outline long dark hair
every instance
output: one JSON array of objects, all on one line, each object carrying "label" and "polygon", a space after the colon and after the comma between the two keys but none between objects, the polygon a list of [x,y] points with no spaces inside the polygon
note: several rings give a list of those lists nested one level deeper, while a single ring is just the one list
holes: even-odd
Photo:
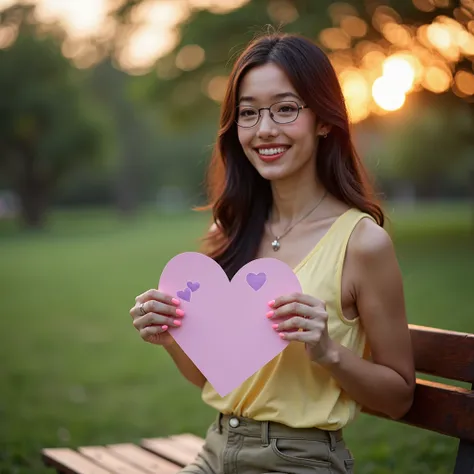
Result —
[{"label": "long dark hair", "polygon": [[208,247],[206,253],[220,264],[230,279],[244,265],[256,257],[272,204],[271,182],[262,178],[246,157],[239,141],[235,117],[240,84],[245,74],[251,69],[271,62],[281,67],[300,96],[321,121],[333,127],[327,137],[319,142],[316,170],[317,175],[327,190],[338,199],[373,216],[381,227],[384,223],[384,214],[376,199],[365,169],[352,143],[348,116],[342,91],[336,74],[326,54],[308,39],[297,35],[274,33],[253,40],[238,58],[230,75],[227,89],[221,110],[220,127],[208,173],[208,191],[214,222],[218,223],[218,231],[210,233],[207,238]]}]

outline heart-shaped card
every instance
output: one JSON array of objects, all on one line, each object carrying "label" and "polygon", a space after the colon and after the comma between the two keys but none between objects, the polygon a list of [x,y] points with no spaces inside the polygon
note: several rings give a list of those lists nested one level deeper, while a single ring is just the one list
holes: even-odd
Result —
[{"label": "heart-shaped card", "polygon": [[162,272],[158,288],[163,292],[180,299],[181,303],[180,307],[185,311],[181,327],[168,329],[175,340],[211,384],[220,396],[224,396],[236,388],[276,356],[288,345],[288,341],[283,341],[272,327],[274,322],[265,317],[269,309],[268,302],[281,296],[295,292],[301,292],[301,286],[296,276],[290,267],[282,261],[271,258],[264,258],[253,260],[241,268],[230,282],[222,268],[212,259],[200,253],[194,252],[186,252],[176,256],[169,261]]}]

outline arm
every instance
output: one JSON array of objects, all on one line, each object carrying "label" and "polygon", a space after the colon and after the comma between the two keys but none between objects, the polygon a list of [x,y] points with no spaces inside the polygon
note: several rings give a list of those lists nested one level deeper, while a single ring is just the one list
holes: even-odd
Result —
[{"label": "arm", "polygon": [[346,392],[361,405],[378,412],[384,413],[395,419],[402,417],[409,409],[412,403],[415,385],[415,371],[408,325],[406,320],[402,279],[392,242],[385,230],[369,220],[363,220],[354,231],[348,247],[346,266],[347,273],[355,275],[354,290],[356,304],[371,350],[372,360],[368,361],[359,357],[351,351],[331,341],[328,356],[323,364]]},{"label": "arm", "polygon": [[196,366],[175,341],[170,344],[165,346],[165,348],[173,360],[183,376],[190,382],[195,385],[201,389],[203,388],[206,381],[206,379]]},{"label": "arm", "polygon": [[133,319],[133,324],[139,332],[142,339],[149,343],[163,346],[167,351],[184,377],[193,384],[201,388],[203,387],[206,380],[204,376],[176,342],[168,330],[169,327],[179,327],[181,324],[180,318],[184,317],[184,312],[178,307],[181,302],[171,296],[154,289],[151,289],[136,297],[135,305],[131,308],[130,313]]},{"label": "arm", "polygon": [[[356,227],[349,242],[344,269],[343,280],[348,282],[371,350],[372,361],[365,360],[329,338],[327,323],[328,316],[324,302],[309,295],[294,294],[279,298],[270,304],[275,309],[269,312],[268,317],[275,320],[285,316],[290,319],[273,326],[283,339],[304,342],[309,356],[313,361],[328,370],[344,391],[353,399],[363,406],[385,414],[395,419],[400,418],[408,411],[412,404],[415,385],[415,372],[409,330],[405,314],[402,280],[392,243],[387,233],[372,221],[364,219]],[[300,331],[286,332],[291,329],[300,329]]]}]

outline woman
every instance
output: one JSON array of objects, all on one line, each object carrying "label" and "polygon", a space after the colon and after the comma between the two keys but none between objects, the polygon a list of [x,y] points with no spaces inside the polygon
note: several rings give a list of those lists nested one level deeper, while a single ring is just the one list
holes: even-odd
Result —
[{"label": "woman", "polygon": [[232,72],[222,110],[220,131],[210,171],[211,205],[215,223],[207,238],[208,252],[224,269],[230,278],[248,261],[262,257],[279,258],[293,268],[303,288],[303,294],[284,295],[269,303],[268,317],[281,337],[291,342],[284,351],[233,392],[221,398],[167,332],[168,327],[187,323],[177,300],[152,289],[139,296],[130,312],[143,340],[166,347],[184,377],[202,389],[202,399],[217,410],[218,416],[208,431],[204,447],[194,463],[184,468],[182,473],[353,473],[353,459],[343,440],[342,431],[363,406],[396,419],[404,415],[412,404],[415,379],[409,332],[405,314],[402,280],[391,239],[383,228],[384,214],[375,200],[363,167],[352,144],[347,113],[338,79],[326,55],[307,39],[293,35],[272,34],[254,40],[237,60]]}]

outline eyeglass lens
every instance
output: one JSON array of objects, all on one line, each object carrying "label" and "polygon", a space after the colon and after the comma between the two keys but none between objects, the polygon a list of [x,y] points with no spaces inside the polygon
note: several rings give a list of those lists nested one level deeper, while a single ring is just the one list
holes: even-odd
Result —
[{"label": "eyeglass lens", "polygon": [[[296,102],[290,101],[285,101],[276,103],[270,106],[269,110],[270,116],[276,123],[282,123],[280,124],[289,123],[295,121],[299,112],[299,106]],[[251,127],[257,124],[259,120],[260,112],[257,108],[245,105],[239,105],[237,113],[237,123],[244,127]]]}]

